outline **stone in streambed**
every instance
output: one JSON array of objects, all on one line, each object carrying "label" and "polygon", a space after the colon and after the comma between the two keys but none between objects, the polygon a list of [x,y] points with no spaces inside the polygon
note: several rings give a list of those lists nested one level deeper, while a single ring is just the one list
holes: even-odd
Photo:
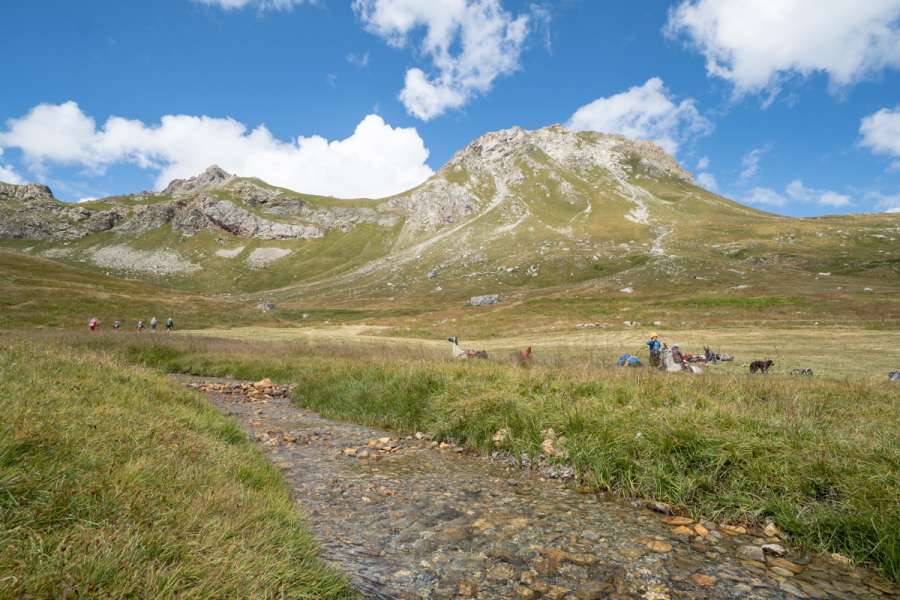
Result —
[{"label": "stone in streambed", "polygon": [[663,523],[665,523],[669,525],[678,526],[690,525],[694,523],[694,520],[688,517],[678,516],[674,516],[663,519]]},{"label": "stone in streambed", "polygon": [[717,577],[704,574],[700,572],[693,574],[690,578],[694,583],[700,587],[710,587],[714,586],[717,580]]},{"label": "stone in streambed", "polygon": [[746,545],[738,548],[737,555],[740,559],[764,563],[765,559],[764,553],[761,547]]},{"label": "stone in streambed", "polygon": [[789,571],[792,575],[801,573],[804,568],[783,558],[769,556],[766,560],[767,565],[774,571],[778,569]]}]

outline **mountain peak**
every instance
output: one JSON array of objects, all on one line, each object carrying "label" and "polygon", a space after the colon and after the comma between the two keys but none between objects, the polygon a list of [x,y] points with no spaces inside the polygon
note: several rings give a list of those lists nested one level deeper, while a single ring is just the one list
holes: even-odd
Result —
[{"label": "mountain peak", "polygon": [[0,198],[5,198],[21,200],[34,200],[55,202],[55,198],[52,191],[48,186],[36,183],[29,183],[20,185],[8,183],[0,182]]},{"label": "mountain peak", "polygon": [[169,195],[184,195],[193,193],[201,190],[219,186],[236,177],[217,165],[211,165],[198,175],[187,179],[173,179],[162,193]]},{"label": "mountain peak", "polygon": [[447,166],[452,170],[461,164],[471,168],[482,167],[508,169],[518,160],[537,150],[567,168],[578,170],[601,167],[620,177],[632,175],[630,166],[636,160],[645,171],[655,176],[668,176],[692,183],[692,177],[675,159],[656,144],[650,141],[631,139],[621,135],[596,132],[574,132],[559,123],[535,130],[527,130],[516,126],[482,135],[456,154]]}]

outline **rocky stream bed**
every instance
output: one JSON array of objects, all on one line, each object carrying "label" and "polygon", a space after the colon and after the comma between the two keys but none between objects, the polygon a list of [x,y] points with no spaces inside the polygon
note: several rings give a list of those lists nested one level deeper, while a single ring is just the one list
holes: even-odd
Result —
[{"label": "rocky stream bed", "polygon": [[524,470],[508,459],[473,456],[450,444],[436,444],[423,435],[400,437],[395,433],[322,418],[291,404],[287,387],[185,377],[178,380],[200,390],[223,412],[236,418],[282,470],[320,544],[322,557],[344,571],[361,594],[368,598],[547,598],[551,599],[638,598],[661,600],[672,598],[878,598],[896,595],[895,588],[869,571],[854,567],[842,556],[811,556],[788,548],[773,526],[753,531],[669,514],[663,505],[652,511],[640,504],[598,496],[573,483],[547,479],[536,470]]}]

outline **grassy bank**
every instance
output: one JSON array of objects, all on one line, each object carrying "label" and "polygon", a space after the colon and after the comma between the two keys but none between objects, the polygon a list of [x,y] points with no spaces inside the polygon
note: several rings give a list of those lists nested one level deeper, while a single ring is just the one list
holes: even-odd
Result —
[{"label": "grassy bank", "polygon": [[352,596],[344,580],[317,561],[315,545],[297,515],[281,476],[235,424],[210,407],[199,395],[176,387],[159,376],[129,367],[120,360],[89,351],[66,349],[45,339],[38,343],[6,340],[0,355],[0,560],[0,597],[307,598],[342,598]]},{"label": "grassy bank", "polygon": [[331,352],[320,346],[313,353],[300,346],[258,345],[195,340],[167,340],[165,344],[131,344],[125,350],[131,360],[161,369],[253,379],[267,376],[300,384],[295,401],[324,415],[407,431],[427,431],[483,451],[494,448],[492,436],[505,427],[509,432],[501,447],[513,453],[538,454],[547,427],[566,437],[567,458],[557,458],[575,465],[586,481],[599,490],[666,501],[693,513],[719,520],[752,522],[771,518],[798,543],[819,550],[840,552],[879,566],[891,579],[900,580],[900,424],[896,415],[897,388],[861,380],[829,381],[772,376],[752,378],[743,375],[696,378],[666,376],[653,372],[572,368],[522,370],[504,364],[454,364],[427,359],[385,358],[340,347]]}]

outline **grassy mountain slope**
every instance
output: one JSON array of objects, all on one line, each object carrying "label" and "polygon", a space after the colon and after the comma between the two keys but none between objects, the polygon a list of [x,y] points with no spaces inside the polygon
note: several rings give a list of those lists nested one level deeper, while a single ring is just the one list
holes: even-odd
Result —
[{"label": "grassy mountain slope", "polygon": [[[300,194],[253,179],[234,177],[214,167],[194,179],[173,182],[163,193],[109,198],[73,208],[44,203],[55,222],[71,221],[75,235],[64,237],[55,230],[40,239],[5,239],[0,243],[44,257],[190,292],[243,294],[246,300],[273,299],[286,307],[457,306],[473,294],[497,293],[512,304],[536,297],[577,296],[626,300],[724,294],[734,298],[792,294],[841,297],[873,288],[879,295],[900,292],[900,215],[865,215],[804,219],[781,217],[744,206],[699,188],[678,164],[653,144],[595,133],[573,133],[556,126],[532,132],[514,129],[487,134],[465,148],[427,182],[403,194],[379,200],[340,200]],[[85,231],[84,222],[100,228],[103,214],[115,224],[99,232]],[[13,220],[12,201],[0,196],[0,205]]]}]

